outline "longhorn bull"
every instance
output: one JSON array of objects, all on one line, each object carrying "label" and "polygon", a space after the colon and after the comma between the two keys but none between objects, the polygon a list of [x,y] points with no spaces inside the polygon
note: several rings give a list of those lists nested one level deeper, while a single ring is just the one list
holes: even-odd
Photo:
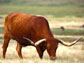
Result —
[{"label": "longhorn bull", "polygon": [[20,13],[16,12],[17,13],[12,13],[7,16],[5,20],[4,29],[4,37],[3,52],[3,58],[5,58],[5,54],[10,40],[12,38],[16,40],[17,42],[17,47],[16,49],[18,54],[20,58],[24,58],[22,56],[21,50],[23,46],[27,46],[30,45],[36,47],[36,49],[38,53],[40,58],[44,57],[43,56],[43,53],[46,49],[51,59],[56,59],[56,51],[58,47],[58,43],[60,43],[66,46],[71,46],[78,42],[81,38],[80,36],[80,38],[76,40],[71,43],[67,44],[67,42],[65,42],[62,40],[54,38],[54,37],[50,29],[48,22],[44,17],[40,16],[35,16],[27,14]]}]

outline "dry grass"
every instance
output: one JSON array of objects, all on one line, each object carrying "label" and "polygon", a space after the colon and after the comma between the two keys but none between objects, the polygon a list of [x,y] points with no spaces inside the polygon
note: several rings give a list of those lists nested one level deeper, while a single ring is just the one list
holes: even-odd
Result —
[{"label": "dry grass", "polygon": [[50,24],[50,27],[53,28],[60,28],[58,27],[63,26],[67,29],[77,29],[84,30],[84,28],[80,27],[84,24],[84,17],[73,17],[75,16],[71,17],[67,17],[69,16],[63,17],[55,17],[51,15],[46,17],[48,18],[48,20]]},{"label": "dry grass", "polygon": [[[56,52],[57,56],[57,59],[55,61],[51,61],[46,50],[44,53],[44,56],[42,60],[39,58],[36,50],[34,47],[27,47],[23,48],[22,52],[23,54],[24,59],[23,60],[19,59],[19,58],[16,51],[16,42],[13,40],[11,40],[11,41],[8,48],[6,56],[6,59],[3,59],[2,56],[2,49],[0,49],[0,58],[0,63],[48,63],[46,62],[51,63],[83,63],[84,61],[84,45],[75,45],[71,47],[68,47],[62,46],[60,43],[58,49],[57,50],[57,54]],[[2,44],[1,45],[0,43],[0,48],[2,47]],[[4,40],[0,41],[2,43],[3,42],[3,41]]]}]

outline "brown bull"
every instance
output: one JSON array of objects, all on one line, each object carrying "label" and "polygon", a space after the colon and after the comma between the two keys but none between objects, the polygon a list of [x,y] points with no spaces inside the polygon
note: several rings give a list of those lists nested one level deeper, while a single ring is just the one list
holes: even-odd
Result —
[{"label": "brown bull", "polygon": [[17,47],[16,49],[18,54],[20,58],[24,58],[22,56],[21,50],[23,45],[24,46],[29,46],[27,45],[35,46],[40,58],[44,57],[43,56],[43,53],[46,49],[51,59],[56,59],[56,50],[58,46],[58,43],[60,43],[66,46],[71,46],[73,45],[81,39],[82,38],[80,38],[69,44],[68,44],[63,41],[59,39],[54,38],[53,34],[52,34],[50,29],[49,26],[48,22],[44,17],[38,16],[34,16],[26,14],[20,13],[13,13],[11,14],[10,14],[6,17],[5,22],[4,33],[4,37],[3,52],[3,58],[5,58],[5,54],[8,46],[8,44],[11,38],[15,39],[17,42]]}]

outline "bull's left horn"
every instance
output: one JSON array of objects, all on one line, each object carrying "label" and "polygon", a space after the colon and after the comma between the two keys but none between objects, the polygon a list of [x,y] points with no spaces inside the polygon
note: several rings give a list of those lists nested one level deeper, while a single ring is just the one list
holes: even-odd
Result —
[{"label": "bull's left horn", "polygon": [[32,45],[37,46],[41,43],[45,41],[46,41],[46,39],[42,39],[38,41],[35,43],[31,40],[29,38],[23,37],[25,39],[29,41]]},{"label": "bull's left horn", "polygon": [[60,43],[66,46],[71,46],[78,42],[82,37],[80,37],[80,38],[76,40],[71,43],[64,42],[63,40],[58,39]]},{"label": "bull's left horn", "polygon": [[28,38],[24,37],[23,38],[25,39],[31,43],[31,44],[35,46],[34,42]]}]

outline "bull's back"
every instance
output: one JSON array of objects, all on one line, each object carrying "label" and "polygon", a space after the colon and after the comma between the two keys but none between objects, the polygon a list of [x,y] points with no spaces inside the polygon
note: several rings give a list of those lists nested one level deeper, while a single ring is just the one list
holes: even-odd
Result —
[{"label": "bull's back", "polygon": [[[7,32],[8,30],[11,35],[23,34],[24,32],[25,31],[26,31],[27,26],[28,27],[30,20],[31,22],[32,17],[34,17],[34,16],[26,14],[20,13],[13,13],[9,14],[6,18],[5,23],[5,27],[7,28]],[[23,30],[23,29],[24,29],[25,30]]]}]

